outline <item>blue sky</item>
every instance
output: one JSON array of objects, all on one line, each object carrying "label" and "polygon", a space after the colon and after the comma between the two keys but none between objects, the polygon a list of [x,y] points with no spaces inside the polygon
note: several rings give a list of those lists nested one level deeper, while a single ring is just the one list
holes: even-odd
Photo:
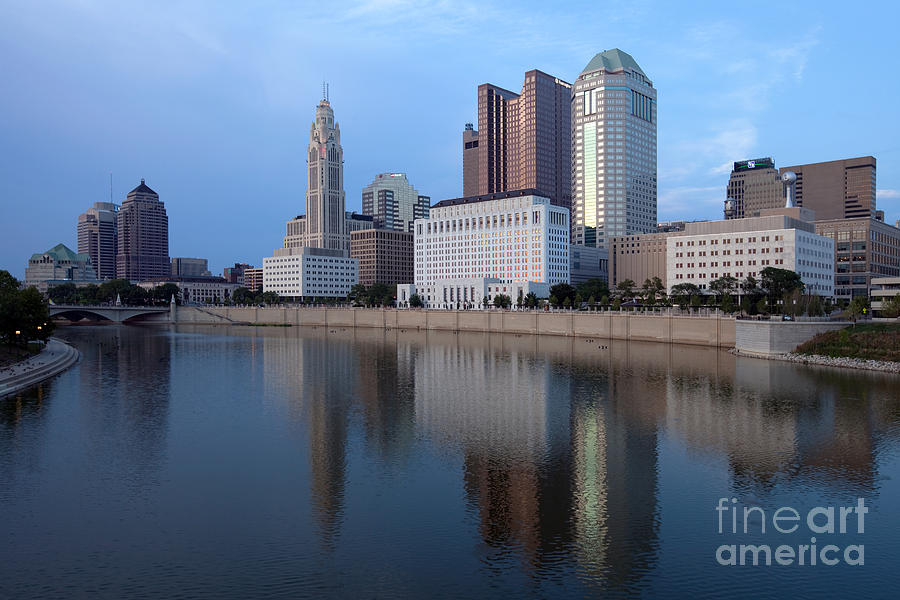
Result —
[{"label": "blue sky", "polygon": [[390,0],[354,2],[137,2],[0,1],[0,196],[3,217],[0,232],[0,266],[22,277],[28,256],[62,242],[75,248],[77,215],[96,201],[108,201],[110,172],[116,203],[144,177],[166,204],[170,221],[170,255],[207,257],[214,273],[236,260],[257,264],[281,243],[285,219],[305,211],[305,146],[324,78],[329,82],[331,99],[343,136],[347,209],[359,209],[361,189],[380,171],[404,171],[419,190],[436,201],[462,195],[460,136],[465,122],[477,120],[476,87],[485,81],[518,91],[525,71],[534,67],[572,82],[595,53],[617,46],[633,55],[658,89],[659,220],[719,218],[731,161],[773,155],[777,166],[873,154],[878,160],[878,204],[891,224],[900,217],[900,126],[896,117],[900,87],[895,70],[900,51],[896,27],[900,11],[894,3],[665,3],[438,2]]}]

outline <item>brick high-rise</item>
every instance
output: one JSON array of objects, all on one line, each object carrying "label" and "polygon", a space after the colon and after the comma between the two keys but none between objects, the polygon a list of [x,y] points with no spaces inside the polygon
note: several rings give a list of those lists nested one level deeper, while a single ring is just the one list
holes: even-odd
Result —
[{"label": "brick high-rise", "polygon": [[465,195],[483,195],[525,189],[537,189],[549,198],[553,204],[569,208],[571,204],[571,84],[537,70],[526,72],[521,94],[517,94],[491,84],[481,84],[478,89],[478,131],[467,128],[463,135],[464,177],[463,187]]},{"label": "brick high-rise", "polygon": [[117,214],[118,206],[110,202],[95,202],[92,207],[78,216],[77,235],[77,241],[78,253],[87,254],[90,258],[98,279],[112,279],[116,277],[117,236]]},{"label": "brick high-rise", "polygon": [[874,218],[876,214],[876,160],[872,155],[854,158],[792,166],[782,167],[779,172],[794,171],[797,176],[795,187],[795,200],[797,205],[814,211],[816,220],[822,220],[864,217]]},{"label": "brick high-rise", "polygon": [[169,277],[171,272],[168,243],[168,220],[164,203],[159,200],[159,195],[145,184],[142,178],[140,185],[129,192],[118,213],[118,237],[116,263],[116,277],[133,281],[142,281],[158,277]]}]

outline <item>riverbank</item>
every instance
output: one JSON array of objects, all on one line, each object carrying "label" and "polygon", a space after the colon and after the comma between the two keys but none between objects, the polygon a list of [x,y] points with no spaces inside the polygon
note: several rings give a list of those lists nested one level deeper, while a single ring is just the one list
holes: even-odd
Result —
[{"label": "riverbank", "polygon": [[765,355],[738,351],[734,348],[728,351],[737,356],[783,361],[803,364],[876,371],[894,373],[900,373],[900,362],[844,357],[837,357],[809,354],[788,353]]},{"label": "riverbank", "polygon": [[0,399],[31,387],[64,371],[76,363],[80,357],[80,353],[72,346],[55,338],[51,338],[40,353],[29,358],[0,369]]},{"label": "riverbank", "polygon": [[803,355],[811,355],[835,358],[844,358],[865,361],[877,361],[889,363],[900,363],[900,323],[859,323],[834,331],[822,333],[799,345],[794,352]]}]

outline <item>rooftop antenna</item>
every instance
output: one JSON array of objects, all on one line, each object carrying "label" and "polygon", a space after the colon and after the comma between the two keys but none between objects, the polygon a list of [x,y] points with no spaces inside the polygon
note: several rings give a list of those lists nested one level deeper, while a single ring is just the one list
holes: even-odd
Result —
[{"label": "rooftop antenna", "polygon": [[113,203],[113,187],[112,172],[110,172],[110,203]]},{"label": "rooftop antenna", "polygon": [[330,102],[329,95],[329,84],[326,83],[326,100],[329,100]]},{"label": "rooftop antenna", "polygon": [[326,85],[327,85],[323,79],[322,87],[323,85],[323,93],[322,95],[323,99],[326,99],[327,92],[326,89]]}]

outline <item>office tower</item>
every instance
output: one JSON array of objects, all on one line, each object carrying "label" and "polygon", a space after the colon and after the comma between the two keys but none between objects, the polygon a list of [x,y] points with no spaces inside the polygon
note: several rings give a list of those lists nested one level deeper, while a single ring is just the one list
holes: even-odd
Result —
[{"label": "office tower", "polygon": [[478,196],[478,154],[479,150],[478,133],[474,128],[472,123],[466,123],[462,136],[463,146],[463,197]]},{"label": "office tower", "polygon": [[735,162],[727,186],[724,216],[726,220],[757,216],[760,210],[782,208],[785,203],[783,189],[779,171],[775,167],[773,159],[769,157]]},{"label": "office tower", "polygon": [[223,278],[230,283],[235,283],[243,285],[245,282],[244,274],[245,270],[254,268],[253,266],[247,263],[234,263],[234,267],[226,267],[223,271]]},{"label": "office tower", "polygon": [[169,277],[171,269],[168,252],[168,220],[164,203],[159,200],[159,195],[145,184],[142,178],[140,185],[129,192],[117,215],[118,233],[116,264],[116,277],[136,281],[141,281],[157,277]]},{"label": "office tower", "polygon": [[875,286],[874,279],[900,276],[900,229],[867,216],[854,218],[819,219],[816,212],[815,230],[817,234],[833,239],[835,252],[834,267],[835,288],[834,296],[843,300],[849,300],[855,297],[867,297]]},{"label": "office tower", "polygon": [[813,210],[817,220],[825,220],[864,217],[874,218],[876,214],[876,160],[872,155],[854,158],[784,167],[780,169],[781,173],[792,171],[797,175],[795,187],[796,205]]},{"label": "office tower", "polygon": [[359,264],[359,284],[369,286],[375,283],[395,284],[412,283],[414,275],[414,237],[412,232],[386,230],[388,229],[368,229],[351,232],[351,257],[357,259]]},{"label": "office tower", "polygon": [[308,185],[306,195],[306,226],[304,246],[339,250],[349,253],[349,238],[345,229],[345,195],[343,187],[343,158],[339,125],[335,122],[333,110],[327,98],[322,98],[316,109],[316,118],[310,129],[310,142],[308,148]]},{"label": "office tower", "polygon": [[468,124],[463,134],[464,192],[466,197],[526,189],[537,189],[556,205],[569,208],[571,204],[571,84],[537,70],[526,72],[521,94],[517,94],[490,84],[481,84],[478,89],[478,131],[471,130]]},{"label": "office tower", "polygon": [[212,277],[211,273],[208,269],[208,259],[198,258],[172,257],[171,262],[171,276],[176,277]]},{"label": "office tower", "polygon": [[572,102],[572,130],[573,244],[607,247],[611,237],[653,232],[657,228],[657,93],[652,83],[632,57],[617,48],[595,55],[575,81]]},{"label": "office tower", "polygon": [[117,214],[118,206],[110,202],[94,202],[93,207],[78,216],[77,235],[77,243],[78,253],[89,255],[98,279],[112,279],[116,277],[117,231]]},{"label": "office tower", "polygon": [[376,176],[373,182],[364,188],[362,192],[362,214],[373,217],[374,228],[411,232],[415,219],[422,218],[427,218],[430,205],[430,197],[421,195],[416,190],[408,181],[405,173],[383,173]]}]

